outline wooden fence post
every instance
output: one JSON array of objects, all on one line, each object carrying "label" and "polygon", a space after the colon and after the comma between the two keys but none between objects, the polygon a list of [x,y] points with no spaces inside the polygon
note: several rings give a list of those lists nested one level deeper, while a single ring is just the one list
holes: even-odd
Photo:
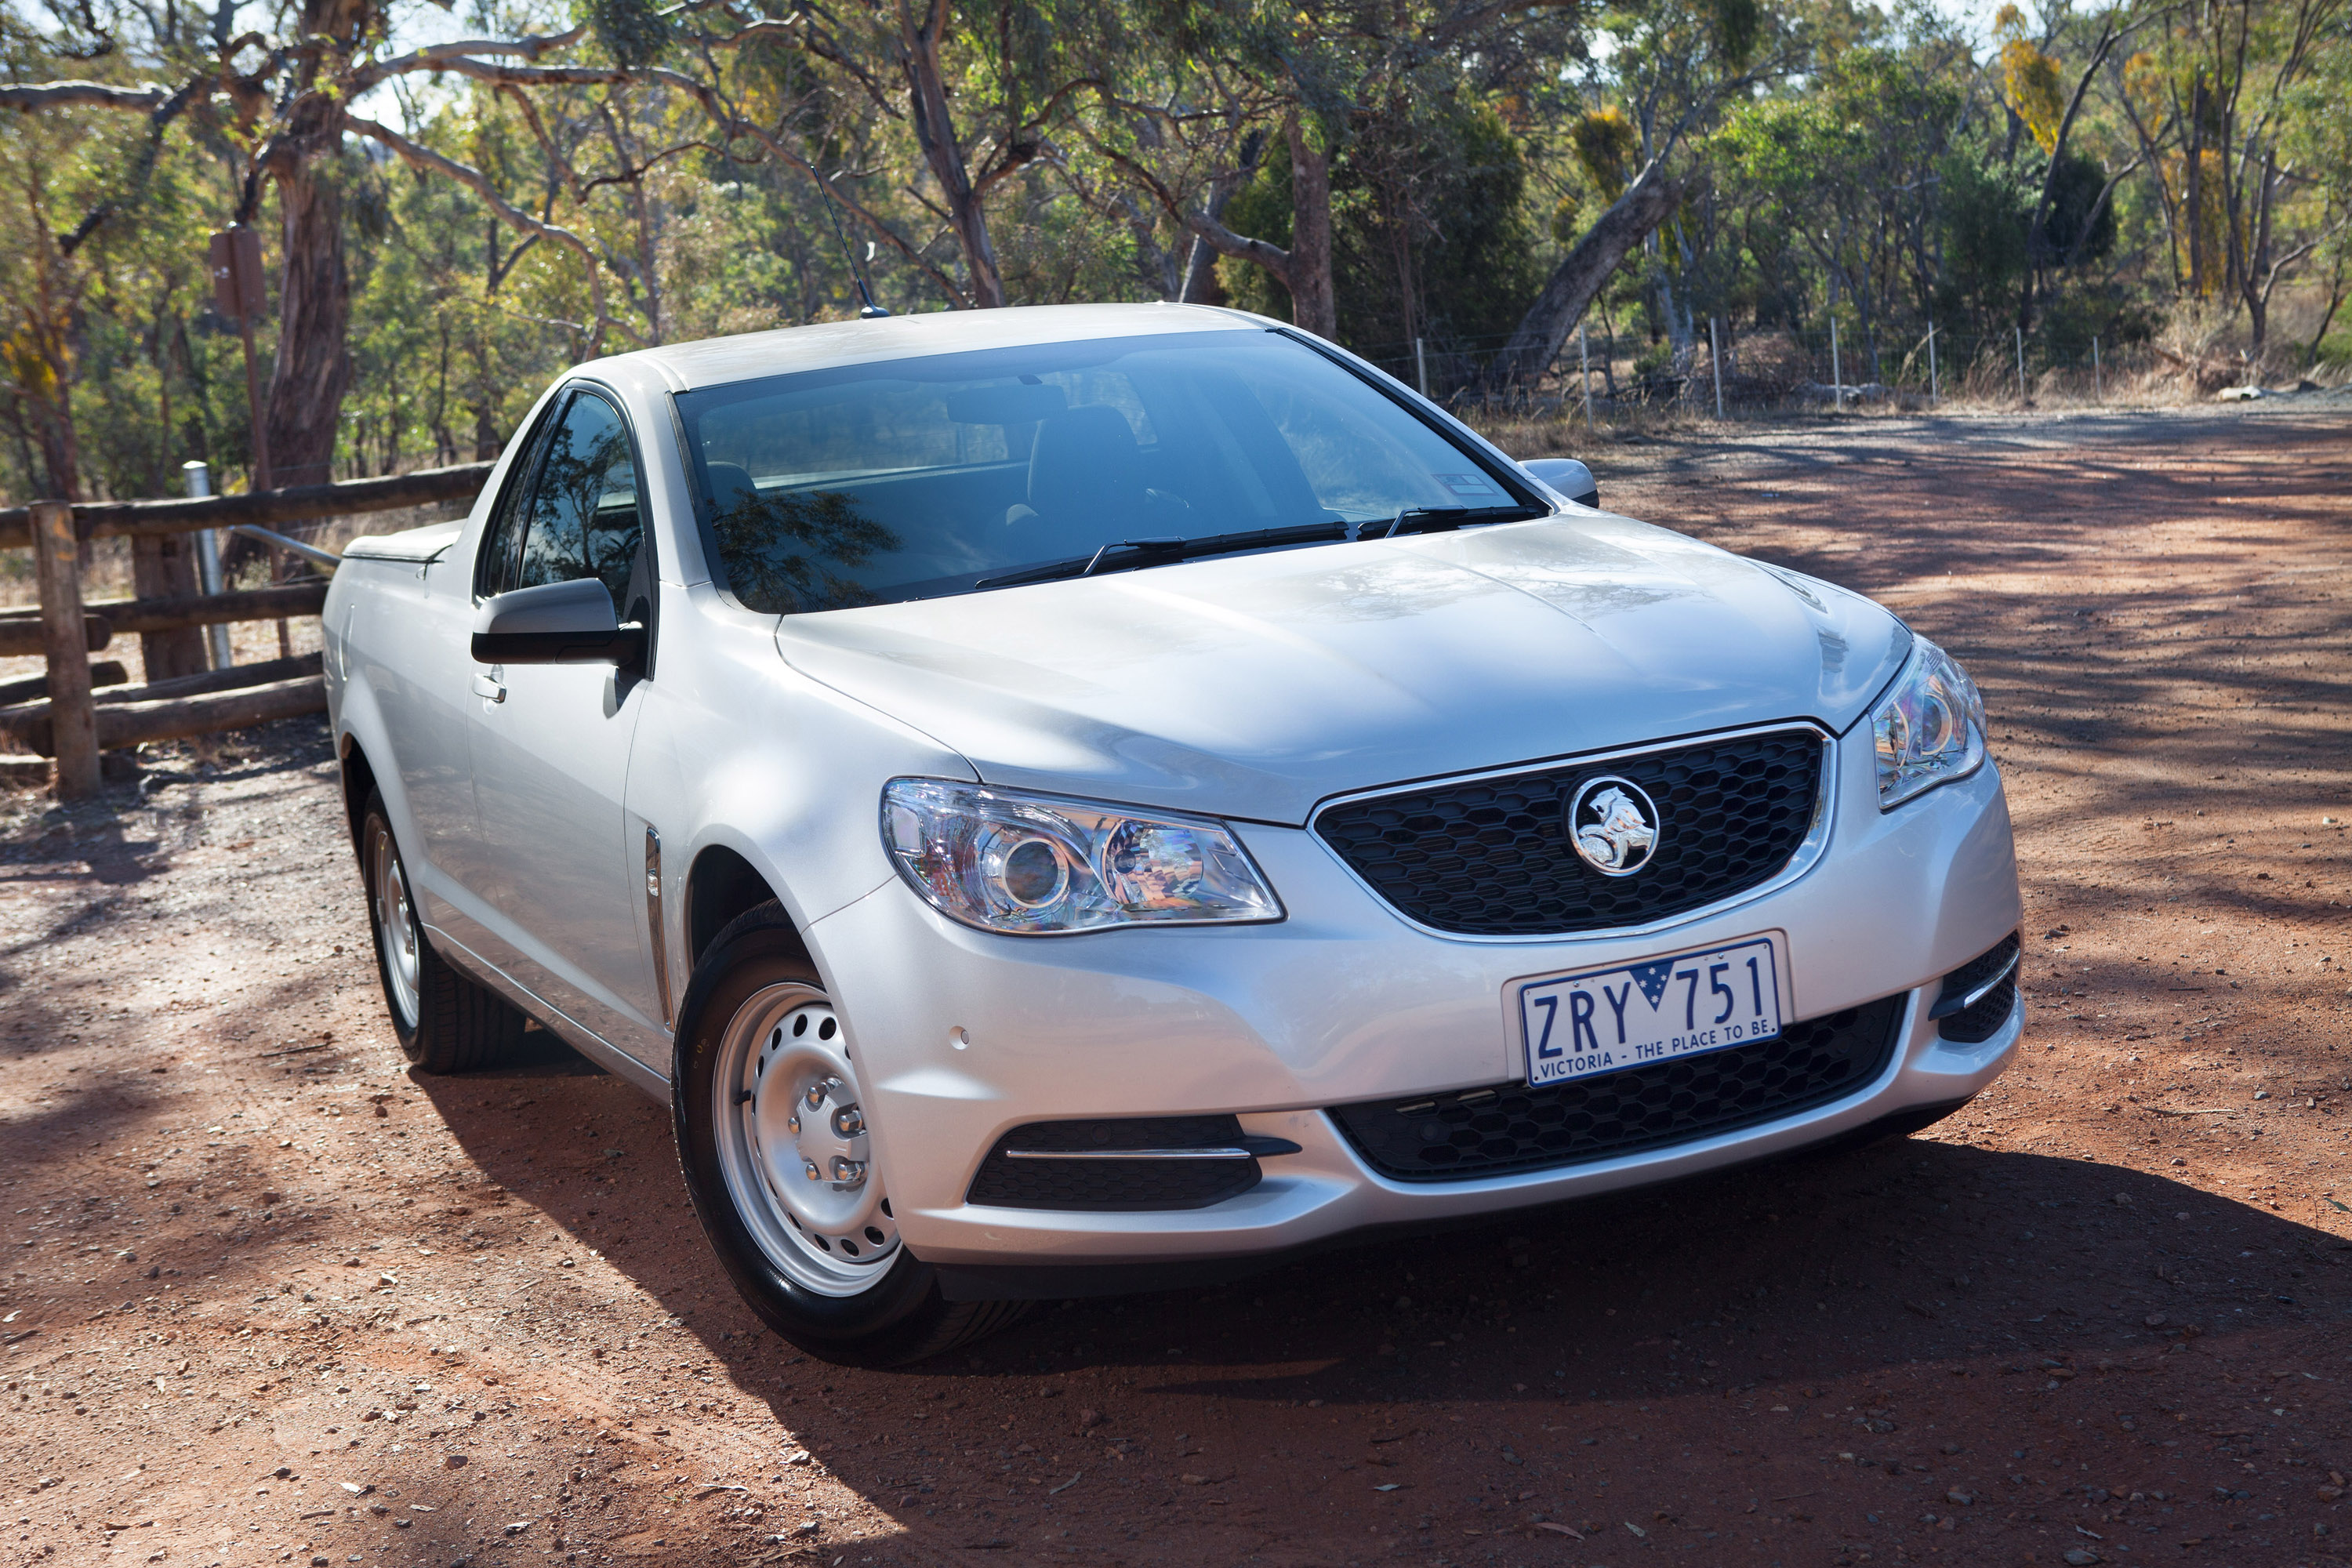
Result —
[{"label": "wooden fence post", "polygon": [[79,545],[71,504],[60,501],[42,501],[30,508],[46,648],[58,798],[62,802],[81,800],[96,795],[101,784],[79,573]]}]

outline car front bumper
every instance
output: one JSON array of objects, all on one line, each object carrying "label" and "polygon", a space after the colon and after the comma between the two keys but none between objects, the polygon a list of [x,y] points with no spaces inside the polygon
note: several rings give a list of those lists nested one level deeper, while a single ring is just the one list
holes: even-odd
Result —
[{"label": "car front bumper", "polygon": [[[964,1267],[1131,1265],[1253,1258],[1289,1252],[1359,1230],[1453,1221],[1676,1179],[1786,1152],[1973,1096],[2002,1069],[2021,1035],[2022,1006],[1981,1044],[1952,1044],[1927,1016],[1942,978],[2018,929],[2021,912],[2010,822],[1994,767],[1880,814],[1868,744],[1836,744],[1826,847],[1804,874],[1769,890],[1644,931],[1528,941],[1450,938],[1410,925],[1305,829],[1235,825],[1288,910],[1279,924],[1129,930],[1055,938],[992,936],[948,921],[897,879],[812,926],[811,948],[844,1015],[880,1163],[906,1246],[928,1262]],[[1327,1106],[1497,1086],[1524,1079],[1511,983],[1528,977],[1638,961],[1764,931],[1784,938],[1794,1022],[1903,994],[1894,1050],[1866,1087],[1780,1119],[1557,1167],[1443,1181],[1395,1181],[1368,1165],[1325,1111]],[[1047,1120],[1236,1113],[1244,1132],[1293,1141],[1300,1152],[1266,1158],[1257,1186],[1204,1208],[1133,1212],[1015,1209],[965,1201],[981,1160],[1010,1128]]]}]

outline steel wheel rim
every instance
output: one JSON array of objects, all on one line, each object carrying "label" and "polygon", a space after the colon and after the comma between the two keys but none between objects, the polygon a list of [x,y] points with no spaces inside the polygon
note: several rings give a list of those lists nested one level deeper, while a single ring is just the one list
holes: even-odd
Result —
[{"label": "steel wheel rim", "polygon": [[370,823],[371,885],[379,952],[383,961],[392,1003],[403,1028],[415,1028],[418,1018],[421,984],[420,933],[405,882],[404,870],[387,828],[379,818]]},{"label": "steel wheel rim", "polygon": [[819,1294],[844,1298],[867,1289],[896,1258],[899,1236],[864,1123],[862,1095],[836,1015],[822,990],[788,982],[764,987],[737,1007],[720,1041],[710,1092],[719,1164],[734,1208],[764,1255],[797,1285]]}]

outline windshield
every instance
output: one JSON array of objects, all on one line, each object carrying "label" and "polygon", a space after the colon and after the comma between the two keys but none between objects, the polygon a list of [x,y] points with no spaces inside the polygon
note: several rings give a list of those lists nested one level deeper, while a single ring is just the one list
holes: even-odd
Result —
[{"label": "windshield", "polygon": [[1341,366],[1276,332],[1213,331],[1023,347],[892,361],[737,384],[677,397],[721,584],[745,606],[765,613],[796,613],[970,592],[1055,563],[1146,564],[1180,556],[1116,549],[1130,541],[1200,540],[1311,526],[1315,538],[1411,510],[1535,510],[1470,455]]}]

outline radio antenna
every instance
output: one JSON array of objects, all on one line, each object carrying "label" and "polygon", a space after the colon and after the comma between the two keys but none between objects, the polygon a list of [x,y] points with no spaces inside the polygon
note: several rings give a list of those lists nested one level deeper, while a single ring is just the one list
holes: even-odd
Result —
[{"label": "radio antenna", "polygon": [[818,176],[811,165],[810,174],[817,186],[861,300],[860,319],[867,320],[890,316],[891,312],[876,301],[864,273],[842,227],[836,205],[831,195],[828,181]]}]

